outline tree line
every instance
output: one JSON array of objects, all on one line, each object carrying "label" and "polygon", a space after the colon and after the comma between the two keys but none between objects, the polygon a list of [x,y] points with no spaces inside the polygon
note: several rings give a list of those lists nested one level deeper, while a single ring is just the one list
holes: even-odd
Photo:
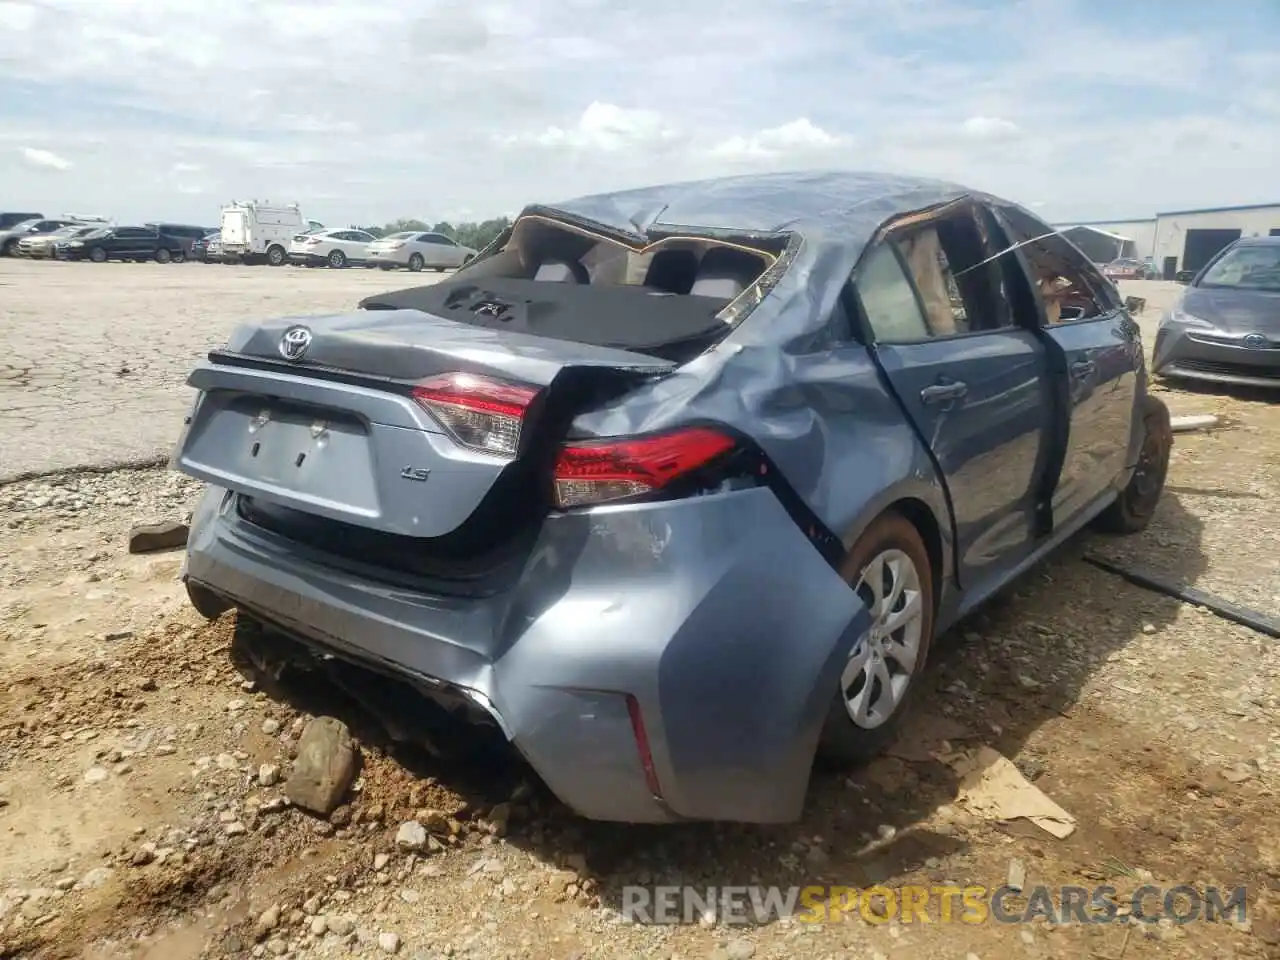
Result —
[{"label": "tree line", "polygon": [[462,245],[480,251],[510,226],[512,221],[505,216],[480,222],[465,222],[454,224],[443,220],[433,225],[421,220],[404,218],[393,221],[382,226],[366,226],[354,227],[381,237],[400,232],[415,231],[440,233],[450,237]]}]

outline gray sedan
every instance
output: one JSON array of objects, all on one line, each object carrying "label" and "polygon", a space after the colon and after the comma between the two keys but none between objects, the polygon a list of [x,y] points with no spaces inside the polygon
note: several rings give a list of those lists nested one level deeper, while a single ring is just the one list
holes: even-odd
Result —
[{"label": "gray sedan", "polygon": [[366,263],[371,266],[378,266],[384,269],[404,267],[415,273],[429,267],[439,271],[460,267],[472,259],[478,251],[460,244],[442,233],[406,231],[388,235],[369,244]]},{"label": "gray sedan", "polygon": [[1153,351],[1153,372],[1158,376],[1254,386],[1280,387],[1280,237],[1256,237],[1238,240],[1215,257],[1187,287],[1177,303],[1161,321]]},{"label": "gray sedan", "polygon": [[1088,524],[1122,535],[1145,529],[1161,497],[1172,441],[1167,408],[1148,392],[1138,327],[1114,289],[1078,249],[1024,207],[958,186],[906,177],[837,172],[733,177],[532,206],[472,263],[442,281],[366,298],[357,310],[250,322],[198,363],[187,381],[198,393],[174,454],[178,469],[211,485],[193,517],[182,578],[199,613],[239,610],[241,653],[270,674],[298,669],[326,675],[385,721],[391,736],[449,756],[473,745],[514,749],[561,800],[586,818],[639,822],[792,820],[800,816],[815,756],[856,765],[892,745],[921,680],[934,638]]}]

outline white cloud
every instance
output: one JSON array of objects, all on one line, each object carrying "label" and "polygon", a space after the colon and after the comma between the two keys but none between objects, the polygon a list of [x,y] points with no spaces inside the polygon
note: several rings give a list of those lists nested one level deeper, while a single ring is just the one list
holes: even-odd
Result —
[{"label": "white cloud", "polygon": [[23,159],[30,167],[47,170],[64,171],[69,170],[73,165],[69,160],[53,152],[39,148],[23,147],[20,152]]},{"label": "white cloud", "polygon": [[[1273,157],[1280,153],[1280,71],[1271,33],[1191,7],[1169,22],[1148,21],[1137,43],[1132,28],[1083,0],[1010,0],[999,5],[968,0],[648,0],[641,6],[606,0],[270,0],[110,0],[0,0],[0,179],[9,194],[40,207],[102,209],[121,220],[210,219],[222,200],[245,195],[296,201],[325,222],[369,222],[467,209],[484,218],[535,201],[696,176],[811,166],[878,169],[943,177],[1020,200],[1038,198],[1047,217],[1093,219],[1139,215],[1162,208],[1273,200]],[[94,177],[55,176],[28,152],[44,144]],[[139,155],[158,176],[138,176]],[[1242,0],[1266,12],[1275,0]]]},{"label": "white cloud", "polygon": [[997,140],[1008,139],[1019,134],[1019,129],[1016,123],[999,117],[974,116],[965,120],[962,126],[964,133],[973,138],[983,140]]},{"label": "white cloud", "polygon": [[826,132],[806,118],[802,117],[779,126],[762,130],[749,136],[735,135],[712,146],[707,153],[713,158],[729,161],[777,160],[785,158],[798,165],[847,146],[850,138]]},{"label": "white cloud", "polygon": [[504,138],[506,145],[533,143],[543,147],[611,152],[626,149],[647,148],[672,142],[679,136],[678,132],[666,122],[660,113],[651,110],[622,108],[613,104],[594,101],[583,112],[575,123],[567,127],[550,125],[538,133],[530,135],[515,135]]}]

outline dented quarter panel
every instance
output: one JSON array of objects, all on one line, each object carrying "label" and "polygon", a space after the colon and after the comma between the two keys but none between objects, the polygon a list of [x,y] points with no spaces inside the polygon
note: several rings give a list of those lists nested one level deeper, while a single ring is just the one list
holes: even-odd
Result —
[{"label": "dented quarter panel", "polygon": [[[478,601],[432,599],[334,571],[239,521],[224,492],[212,489],[193,517],[187,576],[293,632],[356,657],[474,691],[491,704],[505,732],[562,800],[585,816],[626,820],[725,819],[768,822],[793,820],[800,812],[818,733],[848,649],[868,618],[860,600],[815,551],[770,491],[759,488],[680,501],[562,515],[548,520],[529,561],[530,574],[507,596]],[[628,692],[640,702],[665,803],[656,805],[646,789],[624,699]]]}]

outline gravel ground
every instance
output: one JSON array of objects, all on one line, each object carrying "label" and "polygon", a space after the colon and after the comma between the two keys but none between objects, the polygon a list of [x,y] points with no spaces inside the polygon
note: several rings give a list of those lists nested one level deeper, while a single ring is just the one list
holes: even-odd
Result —
[{"label": "gravel ground", "polygon": [[184,383],[193,363],[208,349],[222,344],[238,323],[264,316],[346,311],[370,293],[431,282],[441,275],[358,269],[339,270],[209,264],[102,264],[34,261],[0,257],[0,322],[5,350],[0,360],[0,481],[28,474],[160,458],[169,452],[191,397]]},{"label": "gravel ground", "polygon": [[[124,546],[132,522],[186,517],[199,491],[190,480],[153,468],[52,476],[0,485],[0,953],[0,957],[93,958],[299,957],[758,958],[1197,958],[1280,956],[1280,831],[1275,815],[1280,771],[1280,645],[1201,609],[1132,586],[1081,560],[1087,552],[1118,558],[1280,616],[1276,532],[1277,407],[1257,397],[1167,391],[1175,413],[1218,412],[1227,427],[1177,437],[1167,495],[1150,530],[1131,539],[1082,536],[940,642],[912,726],[888,756],[856,772],[817,771],[803,821],[777,828],[696,825],[653,829],[581,822],[560,807],[515,763],[447,767],[392,747],[356,705],[319,685],[267,683],[236,654],[252,626],[229,617],[208,625],[186,607],[177,579],[181,554],[129,555]],[[1247,923],[1060,925],[924,924],[871,914],[824,925],[782,921],[744,928],[705,919],[671,926],[629,923],[620,914],[624,885],[980,884],[995,887],[1020,870],[1027,884],[1114,885],[1121,901],[1143,884],[1248,887]],[[991,821],[960,800],[952,753],[983,744],[999,752],[1078,822],[1062,841],[1022,820]],[[363,757],[352,788],[337,811],[322,820],[284,799],[303,730],[319,714],[347,723]],[[188,266],[176,270],[242,276],[237,268]],[[349,280],[314,271],[317,286]]]}]

